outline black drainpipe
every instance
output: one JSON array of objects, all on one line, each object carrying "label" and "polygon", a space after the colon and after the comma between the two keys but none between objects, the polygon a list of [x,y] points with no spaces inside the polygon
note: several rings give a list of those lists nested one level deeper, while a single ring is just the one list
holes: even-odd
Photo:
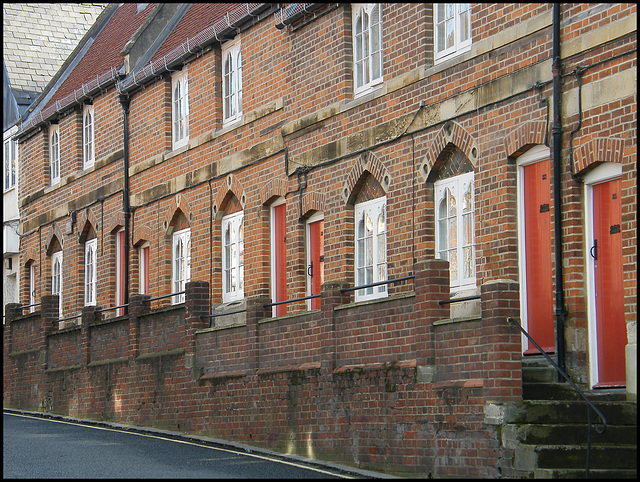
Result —
[{"label": "black drainpipe", "polygon": [[[552,129],[553,143],[553,156],[554,204],[555,248],[555,268],[556,305],[555,309],[556,321],[556,347],[559,367],[565,372],[565,353],[564,328],[565,314],[563,294],[562,235],[561,151],[562,147],[561,104],[561,72],[560,49],[561,18],[560,3],[555,3],[553,7],[553,97],[554,121]],[[558,372],[558,381],[564,381],[563,377]]]},{"label": "black drainpipe", "polygon": [[[129,139],[128,118],[130,102],[130,97],[125,94],[120,94],[119,99],[123,109],[123,116],[124,132],[123,136],[124,152],[124,177],[123,200],[124,224],[124,295],[123,304],[128,305],[129,301],[129,240],[130,236],[129,232],[130,216],[129,191]],[[128,306],[125,306],[124,313],[128,315]]]}]

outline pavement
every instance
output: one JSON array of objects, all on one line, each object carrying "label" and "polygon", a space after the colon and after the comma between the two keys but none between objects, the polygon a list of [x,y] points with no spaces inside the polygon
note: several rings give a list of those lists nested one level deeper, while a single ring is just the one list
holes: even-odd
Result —
[{"label": "pavement", "polygon": [[176,440],[197,442],[234,451],[257,454],[279,460],[290,461],[335,471],[347,476],[358,478],[389,479],[395,479],[400,478],[395,476],[378,472],[365,470],[353,467],[301,456],[293,454],[285,454],[267,449],[209,437],[155,428],[122,424],[106,421],[101,421],[86,419],[82,419],[50,413],[29,411],[7,408],[3,408],[3,412],[57,420],[86,425],[103,427],[130,432],[161,436]]}]

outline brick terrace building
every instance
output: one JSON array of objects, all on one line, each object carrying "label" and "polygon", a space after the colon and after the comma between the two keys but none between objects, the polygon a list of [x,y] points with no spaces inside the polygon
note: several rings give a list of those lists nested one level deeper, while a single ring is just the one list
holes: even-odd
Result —
[{"label": "brick terrace building", "polygon": [[15,305],[5,333],[5,406],[40,407],[59,413],[168,427],[379,469],[438,476],[494,476],[518,473],[484,412],[522,397],[521,358],[539,351],[506,320],[513,317],[587,390],[614,389],[636,397],[637,23],[636,4],[561,4],[557,21],[552,4],[288,4],[120,4],[67,73],[66,78],[20,129],[21,303],[42,299],[41,311],[26,315]]}]

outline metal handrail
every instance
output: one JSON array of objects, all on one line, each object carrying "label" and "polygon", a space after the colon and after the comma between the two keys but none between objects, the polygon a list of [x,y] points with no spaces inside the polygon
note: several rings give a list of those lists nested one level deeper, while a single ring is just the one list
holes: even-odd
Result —
[{"label": "metal handrail", "polygon": [[82,317],[82,313],[78,314],[76,314],[76,315],[60,319],[57,320],[58,323],[64,321],[68,321],[74,319],[80,318]]},{"label": "metal handrail", "polygon": [[601,419],[603,421],[601,431],[596,424],[595,430],[600,434],[605,432],[607,424],[605,417],[586,396],[584,393],[568,376],[535,341],[522,327],[519,323],[512,318],[508,316],[507,321],[512,323],[520,329],[520,330],[546,358],[552,365],[570,384],[587,403],[588,407],[588,442],[587,451],[586,474],[586,478],[589,478],[590,453],[591,449],[591,410],[592,408]]},{"label": "metal handrail", "polygon": [[157,296],[159,297],[150,298],[147,300],[145,301],[153,301],[166,298],[178,295],[183,294],[187,291],[183,291],[172,293],[167,295]]},{"label": "metal handrail", "polygon": [[266,308],[280,305],[285,304],[292,302],[302,301],[321,297],[320,293],[315,295],[313,295],[292,299],[270,303],[263,305],[264,308]]},{"label": "metal handrail", "polygon": [[416,278],[415,275],[409,275],[404,277],[386,280],[353,287],[349,288],[345,288],[340,290],[341,293],[363,289],[376,286],[389,284],[393,283],[407,280]]},{"label": "metal handrail", "polygon": [[116,306],[95,310],[95,313],[105,312],[106,311],[115,310],[121,308],[127,307],[130,305],[128,304],[124,304]]},{"label": "metal handrail", "polygon": [[452,298],[445,300],[439,300],[438,303],[440,305],[448,304],[458,302],[467,301],[481,298],[481,295],[474,295],[470,296],[457,298]]},{"label": "metal handrail", "polygon": [[22,309],[31,307],[40,305],[41,303],[42,302],[38,302],[36,303],[24,305],[21,305],[16,308],[21,309]]}]

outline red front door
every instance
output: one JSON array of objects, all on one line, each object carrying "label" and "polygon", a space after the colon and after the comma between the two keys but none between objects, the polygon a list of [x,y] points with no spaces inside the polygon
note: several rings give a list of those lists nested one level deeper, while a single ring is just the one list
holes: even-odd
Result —
[{"label": "red front door", "polygon": [[598,386],[622,386],[626,385],[625,363],[626,329],[624,311],[622,240],[621,225],[621,206],[620,201],[621,183],[619,179],[593,185],[594,244],[589,253],[594,264],[597,346],[598,356]]},{"label": "red front door", "polygon": [[[524,195],[526,279],[526,303],[527,329],[532,338],[548,353],[555,352],[555,342],[553,320],[554,306],[552,282],[551,231],[550,202],[550,162],[548,159],[524,166]],[[539,352],[531,342],[524,354],[533,354]]]},{"label": "red front door", "polygon": [[[310,291],[310,295],[316,295],[321,293],[321,286],[324,281],[324,234],[323,219],[309,224],[309,265],[307,268],[307,272],[309,280]],[[311,300],[311,309],[320,309],[320,298],[315,298]]]},{"label": "red front door", "polygon": [[[286,269],[286,245],[285,241],[286,231],[286,204],[281,204],[273,208],[274,236],[274,245],[273,249],[274,257],[274,265],[275,297],[274,302],[283,301],[287,300]],[[275,306],[275,316],[284,316],[287,312],[287,305],[283,304]]]}]

